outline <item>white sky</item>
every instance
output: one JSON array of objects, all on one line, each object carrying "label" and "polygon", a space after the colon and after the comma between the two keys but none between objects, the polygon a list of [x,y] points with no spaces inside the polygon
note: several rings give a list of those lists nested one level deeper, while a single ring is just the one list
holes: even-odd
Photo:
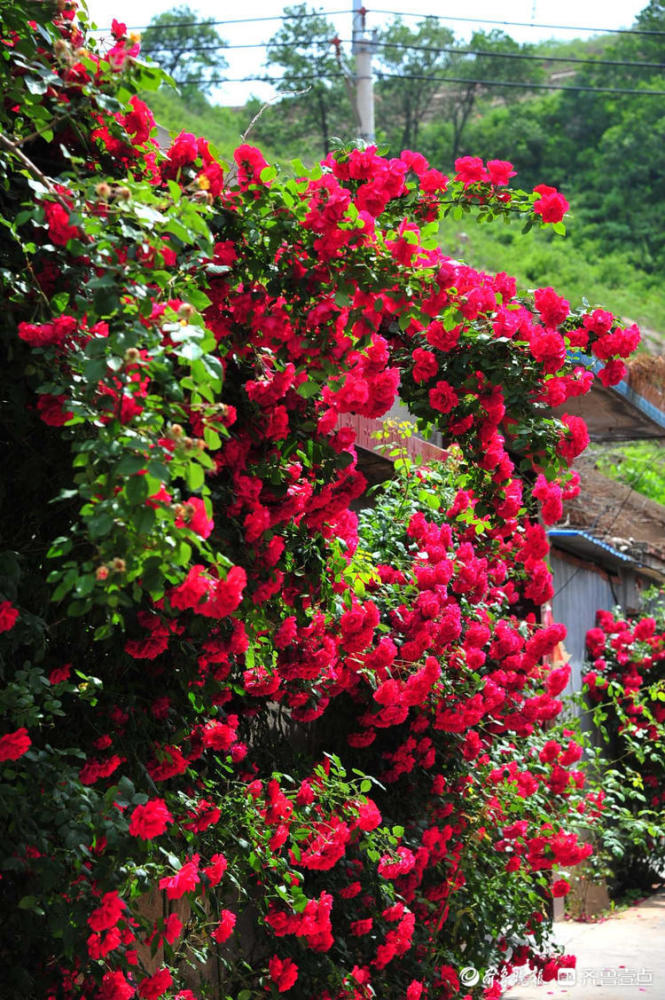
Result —
[{"label": "white sky", "polygon": [[[494,0],[469,0],[468,4],[447,5],[438,0],[382,0],[376,8],[402,14],[452,16],[456,14],[469,18],[526,22],[530,25],[571,25],[579,29],[589,27],[599,29],[629,28],[635,17],[647,4],[648,0],[622,0],[612,3],[601,0],[505,0],[500,5]],[[109,28],[114,17],[133,28],[147,25],[152,17],[170,9],[179,2],[186,2],[200,17],[227,20],[242,18],[279,17],[286,4],[283,0],[249,0],[236,4],[212,0],[87,0],[91,19],[101,28]],[[278,19],[264,22],[220,25],[217,30],[230,45],[266,43],[279,27]],[[225,54],[229,66],[224,75],[228,77],[242,77],[266,74],[263,48],[228,49]],[[241,106],[251,95],[268,100],[275,91],[269,84],[253,83],[225,83],[212,97],[217,103]],[[568,31],[537,28],[504,26],[503,30],[520,42],[536,42],[547,38],[566,39],[588,36],[594,32],[579,30]],[[341,39],[350,39],[352,0],[326,0],[320,3],[307,3],[323,13],[348,10],[347,14],[330,16]],[[445,21],[458,37],[465,39],[475,28],[489,30],[500,25]],[[392,19],[391,15],[372,13],[371,3],[367,0],[367,29],[380,28]],[[418,17],[405,17],[406,23],[414,27]]]}]

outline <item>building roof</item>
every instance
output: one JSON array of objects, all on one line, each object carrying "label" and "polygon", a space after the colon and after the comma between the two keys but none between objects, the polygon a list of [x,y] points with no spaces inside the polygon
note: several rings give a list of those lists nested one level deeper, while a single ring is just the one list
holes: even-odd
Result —
[{"label": "building roof", "polygon": [[[665,439],[665,358],[642,355],[629,363],[627,376],[617,386],[606,388],[596,379],[592,388],[586,395],[570,399],[561,407],[554,409],[553,413],[559,416],[564,412],[582,417],[586,422],[592,441],[627,441],[649,439]],[[603,367],[603,363],[581,354],[573,358],[594,372]]]},{"label": "building roof", "polygon": [[595,469],[592,458],[582,458],[574,465],[580,475],[580,495],[564,504],[564,519],[550,531],[551,540],[557,547],[594,560],[612,569],[629,564],[650,578],[665,582],[665,507],[623,484],[607,478]]}]

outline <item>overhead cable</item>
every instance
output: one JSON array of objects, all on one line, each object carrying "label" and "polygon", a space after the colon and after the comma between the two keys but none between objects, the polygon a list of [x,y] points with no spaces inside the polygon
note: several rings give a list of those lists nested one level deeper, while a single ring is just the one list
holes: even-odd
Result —
[{"label": "overhead cable", "polygon": [[[418,14],[407,11],[382,10],[365,8],[365,14],[378,14],[399,17],[411,17],[423,20],[434,20],[473,23],[550,30],[580,31],[601,34],[622,34],[652,36],[665,36],[665,30],[628,28],[611,28],[595,26],[544,24],[540,23],[490,19],[486,18],[427,14]],[[180,22],[169,22],[156,25],[148,25],[132,26],[131,30],[162,30],[160,29],[258,23],[263,22],[285,20],[302,20],[314,17],[328,17],[354,14],[351,9],[329,11],[323,10],[312,12],[245,18]],[[111,28],[94,29],[98,31],[110,32]]]},{"label": "overhead cable", "polygon": [[[491,87],[505,87],[526,90],[578,91],[592,93],[603,93],[645,96],[665,96],[665,90],[659,90],[632,88],[610,88],[573,85],[548,84],[528,82],[487,80],[467,77],[435,76],[424,74],[391,74],[378,71],[377,76],[378,82],[387,79],[416,80],[444,83],[458,83]],[[261,82],[277,86],[282,82],[294,83],[312,80],[317,81],[346,78],[344,73],[326,73],[324,77],[319,73],[277,77],[259,76],[248,76],[240,78],[224,78],[194,77],[186,81],[182,85],[201,83],[211,84]]]},{"label": "overhead cable", "polygon": [[595,27],[576,25],[562,25],[489,19],[488,18],[425,14],[418,14],[406,11],[378,10],[368,11],[374,14],[390,15],[397,17],[413,17],[422,20],[437,20],[487,24],[518,27],[534,28],[550,30],[582,31],[586,32],[614,34],[630,34],[652,36],[665,36],[665,30],[634,29]]},{"label": "overhead cable", "polygon": [[[549,63],[553,62],[579,64],[597,66],[618,66],[661,70],[665,71],[665,63],[631,60],[611,60],[599,58],[588,58],[542,55],[536,55],[531,53],[511,52],[440,46],[423,46],[414,44],[377,41],[372,43],[375,48],[409,50],[427,53],[444,53],[485,57],[514,59]],[[195,46],[188,47],[188,52],[266,48],[272,45],[276,48],[305,48],[312,45],[327,46],[332,45],[333,39],[313,39],[306,42],[276,42],[270,41],[257,43],[227,44]],[[350,44],[350,39],[334,39],[342,44]]]},{"label": "overhead cable", "polygon": [[[149,28],[153,31],[174,28],[183,28],[240,24],[244,24],[288,20],[302,20],[314,17],[328,17],[354,14],[351,9],[341,10],[309,12],[298,14],[282,14],[267,16],[219,20],[187,21],[177,21],[157,24],[139,25],[130,26],[128,30],[142,31]],[[112,28],[97,28],[92,30],[99,32],[110,32]]]}]

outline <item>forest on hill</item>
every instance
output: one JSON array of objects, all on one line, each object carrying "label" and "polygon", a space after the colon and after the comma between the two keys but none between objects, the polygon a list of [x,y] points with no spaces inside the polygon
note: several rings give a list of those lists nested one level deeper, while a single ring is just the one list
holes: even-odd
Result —
[{"label": "forest on hill", "polygon": [[[375,96],[378,146],[393,155],[405,147],[419,150],[438,168],[451,173],[455,157],[467,155],[512,160],[517,173],[514,183],[527,189],[544,182],[564,190],[572,206],[566,242],[551,234],[520,242],[511,226],[500,232],[450,221],[442,233],[451,253],[463,257],[467,249],[489,269],[505,259],[525,285],[533,287],[555,270],[561,290],[573,299],[599,302],[646,328],[649,349],[661,351],[665,326],[665,226],[665,162],[662,153],[665,137],[665,3],[652,0],[637,17],[631,33],[598,36],[587,41],[520,45],[502,31],[477,32],[464,44],[434,17],[409,26],[398,18],[377,39]],[[284,97],[264,109],[252,128],[252,138],[272,160],[286,164],[295,157],[310,165],[333,147],[353,140],[356,128],[342,53],[329,43],[336,33],[328,20],[303,4],[284,9],[289,16],[267,45],[265,76],[280,78]],[[229,156],[262,105],[254,99],[241,109],[218,106],[208,97],[224,74],[223,41],[208,24],[187,29],[190,52],[169,63],[168,31],[181,38],[183,32],[158,26],[192,18],[187,7],[162,14],[144,35],[143,50],[170,69],[180,88],[151,96],[159,122],[175,132],[183,128],[210,136],[222,155]]]}]

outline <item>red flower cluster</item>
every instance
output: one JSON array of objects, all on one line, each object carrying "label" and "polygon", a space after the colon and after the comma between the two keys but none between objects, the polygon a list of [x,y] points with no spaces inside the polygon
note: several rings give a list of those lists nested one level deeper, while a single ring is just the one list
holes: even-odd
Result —
[{"label": "red flower cluster", "polygon": [[[552,419],[543,412],[589,390],[594,372],[567,364],[569,350],[589,350],[605,384],[614,384],[639,335],[602,311],[576,311],[549,286],[519,297],[514,279],[461,265],[422,236],[451,204],[498,215],[512,211],[557,224],[569,206],[556,189],[541,185],[532,194],[503,190],[515,172],[508,161],[462,157],[451,180],[412,150],[388,159],[373,146],[332,154],[308,177],[271,181],[261,152],[243,144],[227,173],[206,142],[185,131],[160,155],[149,109],[135,95],[121,111],[112,95],[131,85],[137,45],[115,21],[110,52],[88,55],[68,10],[55,20],[62,44],[50,55],[39,33],[40,60],[52,68],[43,108],[54,117],[53,163],[67,150],[84,165],[67,189],[55,185],[39,206],[34,268],[41,289],[19,312],[16,352],[40,373],[37,414],[77,457],[71,522],[81,519],[61,584],[68,615],[83,615],[80,658],[99,653],[98,686],[70,683],[50,695],[73,700],[85,757],[66,778],[85,803],[101,802],[63,897],[88,926],[69,969],[60,969],[61,943],[52,944],[41,973],[61,978],[48,995],[156,1000],[182,983],[170,949],[195,940],[224,946],[242,919],[252,922],[266,966],[244,967],[227,991],[292,990],[324,1000],[451,996],[460,990],[459,967],[477,957],[465,896],[482,860],[489,883],[510,887],[512,931],[493,945],[496,963],[546,962],[524,942],[544,918],[527,900],[541,897],[553,867],[578,864],[590,851],[569,829],[570,814],[599,806],[585,798],[576,740],[544,729],[560,714],[569,672],[544,665],[564,634],[517,607],[539,606],[552,595],[544,523],[557,521],[570,480],[565,469],[589,440],[579,417]],[[434,426],[449,450],[428,468],[414,466],[401,443],[387,450],[403,481],[383,490],[370,517],[357,511],[366,486],[352,425],[384,417],[399,393],[421,426]],[[150,877],[168,901],[188,898],[191,936],[176,913],[147,921],[139,900]],[[24,727],[0,737],[0,761],[18,760],[32,744]],[[146,977],[137,948],[163,948],[163,967]],[[65,724],[52,726],[59,763],[70,753]],[[50,682],[65,685],[64,659],[82,665],[60,648]],[[624,677],[639,724],[637,667]],[[12,630],[19,612],[1,602],[0,632]],[[21,848],[26,880],[39,859]],[[123,619],[128,635],[118,642],[111,629]],[[653,642],[644,626],[629,641]],[[60,851],[60,830],[44,841]]]}]

